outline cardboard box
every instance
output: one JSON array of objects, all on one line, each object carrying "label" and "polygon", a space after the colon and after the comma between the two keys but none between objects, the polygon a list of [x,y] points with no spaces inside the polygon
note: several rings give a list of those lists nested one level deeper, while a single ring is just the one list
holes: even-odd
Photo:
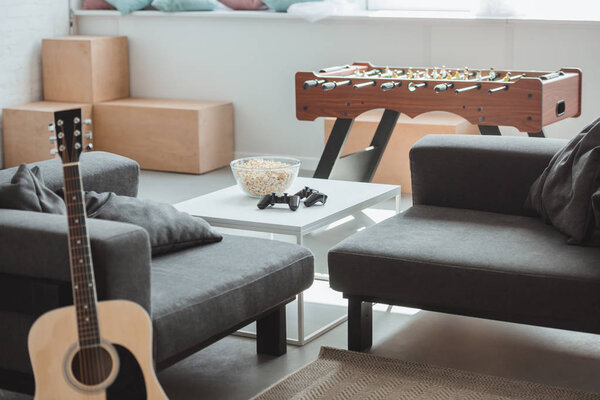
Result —
[{"label": "cardboard box", "polygon": [[174,100],[143,98],[128,98],[100,103],[94,105],[95,134],[95,145],[97,149],[122,155],[136,160],[142,168],[146,169],[199,174],[223,167],[233,160],[234,144],[233,117],[233,107],[231,103],[206,101]]},{"label": "cardboard box", "polygon": [[[49,152],[57,147],[55,143],[50,143],[49,138],[54,134],[48,130],[48,125],[54,123],[54,112],[78,108],[82,108],[82,121],[92,118],[92,108],[91,104],[75,103],[51,102],[44,101],[31,103],[15,107],[3,109],[3,136],[4,164],[5,168],[16,166],[22,163],[29,163],[54,158]],[[88,140],[87,135],[92,133],[93,129],[93,125],[83,125],[83,140],[84,146],[93,142],[93,138]]]},{"label": "cardboard box", "polygon": [[[403,193],[412,193],[409,160],[409,151],[413,144],[422,137],[428,134],[479,134],[478,126],[471,124],[459,116],[444,112],[430,112],[418,116],[413,119],[403,114],[399,118],[374,177],[373,182],[378,183],[401,185]],[[344,155],[360,150],[369,146],[372,138],[383,113],[383,110],[373,110],[363,114],[355,120],[344,146],[342,153]],[[334,123],[335,118],[326,118],[324,123],[325,141],[327,141]]]},{"label": "cardboard box", "polygon": [[92,103],[121,98],[129,96],[129,67],[127,38],[123,36],[68,36],[42,40],[42,55],[44,99],[48,101],[79,102]]}]

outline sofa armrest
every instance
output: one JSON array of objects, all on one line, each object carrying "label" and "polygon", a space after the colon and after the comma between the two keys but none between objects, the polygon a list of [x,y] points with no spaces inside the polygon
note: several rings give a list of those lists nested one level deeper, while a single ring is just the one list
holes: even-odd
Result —
[{"label": "sofa armrest", "polygon": [[[0,273],[16,277],[70,284],[71,279],[70,274],[68,249],[67,222],[65,215],[60,215],[14,210],[0,210]],[[110,221],[88,219],[88,227],[99,300],[114,299],[126,299],[136,302],[150,312],[150,280],[151,254],[148,233],[142,228],[134,225]]]},{"label": "sofa armrest", "polygon": [[532,211],[527,210],[523,207],[531,185],[548,164],[554,154],[567,144],[567,140],[496,136],[449,135],[427,135],[416,143],[410,151],[410,160],[413,196],[413,203],[418,204],[477,210],[516,215],[534,215]]},{"label": "sofa armrest", "polygon": [[[138,191],[139,173],[140,168],[138,163],[128,158],[107,152],[96,151],[81,154],[81,172],[84,190],[100,192],[114,192],[119,195],[123,195],[135,197]],[[56,191],[63,187],[62,163],[58,158],[29,164],[31,166],[38,165],[41,170],[45,185],[52,190]],[[0,183],[10,181],[18,167],[0,170]]]}]

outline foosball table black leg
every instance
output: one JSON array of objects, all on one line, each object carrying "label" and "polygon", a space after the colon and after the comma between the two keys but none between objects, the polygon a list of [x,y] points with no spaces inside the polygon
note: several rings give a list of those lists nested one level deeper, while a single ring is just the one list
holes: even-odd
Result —
[{"label": "foosball table black leg", "polygon": [[545,138],[545,134],[543,130],[538,131],[540,132],[528,132],[528,136],[531,137]]},{"label": "foosball table black leg", "polygon": [[332,129],[332,130],[313,176],[315,178],[328,179],[335,164],[340,155],[348,134],[352,126],[354,120],[352,119],[337,118]]},{"label": "foosball table black leg", "polygon": [[499,127],[497,126],[479,125],[479,130],[481,135],[501,135],[501,133]]},{"label": "foosball table black leg", "polygon": [[378,167],[384,152],[387,145],[398,120],[400,113],[396,111],[386,109],[378,126],[371,142],[369,151],[375,152],[370,159],[363,176],[359,181],[368,182],[370,183]]},{"label": "foosball table black leg", "polygon": [[391,110],[385,110],[372,139],[369,147],[341,157],[339,157],[352,124],[352,120],[342,119],[337,119],[328,140],[314,175],[314,178],[347,180],[347,181],[370,182],[373,177],[380,162],[400,114],[399,112]]}]

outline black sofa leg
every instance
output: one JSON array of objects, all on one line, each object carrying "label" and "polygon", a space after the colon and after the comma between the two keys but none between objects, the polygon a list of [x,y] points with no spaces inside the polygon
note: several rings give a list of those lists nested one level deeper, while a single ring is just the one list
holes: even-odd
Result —
[{"label": "black sofa leg", "polygon": [[360,298],[348,297],[348,349],[354,351],[364,351],[372,346],[372,302],[363,302]]},{"label": "black sofa leg", "polygon": [[270,313],[261,318],[256,321],[257,337],[257,353],[278,356],[285,354],[287,350],[286,343],[286,307],[283,305],[274,310]]}]

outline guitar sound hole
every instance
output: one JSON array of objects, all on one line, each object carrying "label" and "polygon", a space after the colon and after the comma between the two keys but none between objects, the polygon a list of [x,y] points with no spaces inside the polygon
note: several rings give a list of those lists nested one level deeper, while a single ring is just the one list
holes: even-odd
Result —
[{"label": "guitar sound hole", "polygon": [[98,346],[80,349],[73,357],[71,365],[72,373],[76,380],[85,385],[92,386],[100,384],[108,378],[113,368],[113,361],[109,352],[102,347]]}]

